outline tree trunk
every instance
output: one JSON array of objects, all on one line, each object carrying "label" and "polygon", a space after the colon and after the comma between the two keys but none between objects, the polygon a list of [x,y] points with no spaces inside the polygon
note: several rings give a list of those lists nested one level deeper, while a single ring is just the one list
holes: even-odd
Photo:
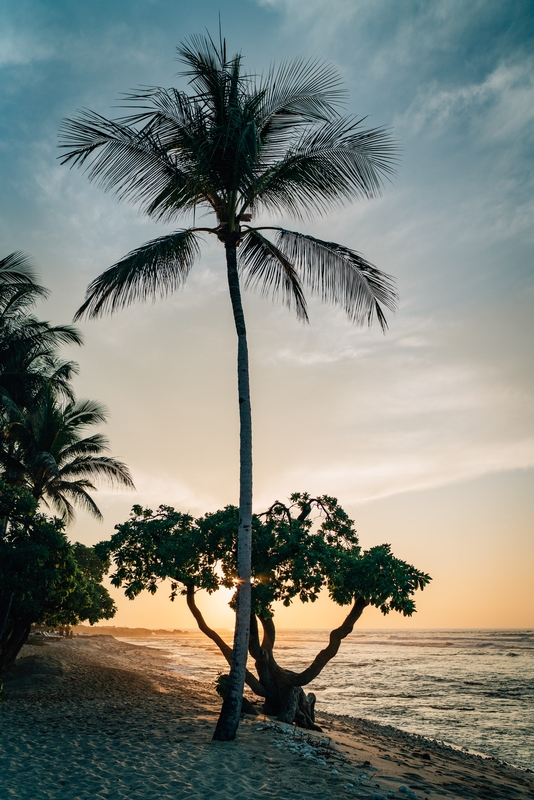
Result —
[{"label": "tree trunk", "polygon": [[24,620],[16,620],[7,626],[3,638],[0,642],[0,674],[12,665],[21,649],[27,639],[31,629],[31,622]]},{"label": "tree trunk", "polygon": [[[232,662],[232,649],[222,638],[219,634],[207,625],[202,614],[196,605],[195,598],[195,590],[193,585],[187,586],[187,604],[197,623],[200,630],[216,644],[229,665],[231,666]],[[245,682],[257,696],[265,696],[265,692],[261,683],[253,674],[246,670],[245,675]]]},{"label": "tree trunk", "polygon": [[237,560],[238,583],[237,592],[236,619],[232,660],[227,693],[224,699],[219,719],[213,736],[214,740],[227,741],[235,739],[239,720],[246,672],[251,604],[251,542],[252,520],[252,431],[248,355],[245,321],[243,312],[237,267],[237,249],[238,235],[236,232],[225,241],[228,282],[238,341],[238,384],[240,435],[240,485]]},{"label": "tree trunk", "polygon": [[301,687],[291,687],[279,696],[277,706],[277,720],[290,724],[294,723],[299,727],[311,730],[321,731],[322,729],[315,724],[315,709],[316,695],[310,692],[307,696]]},{"label": "tree trunk", "polygon": [[294,685],[293,680],[295,673],[281,668],[276,662],[273,655],[273,650],[275,639],[275,629],[273,619],[269,617],[260,617],[264,633],[263,640],[260,646],[258,627],[256,616],[252,614],[250,626],[249,651],[251,656],[255,659],[255,664],[265,699],[263,708],[267,715],[276,716],[278,720],[290,724],[294,722],[301,728],[321,731],[315,724],[314,712],[316,697],[311,693],[306,695],[302,689]]},{"label": "tree trunk", "polygon": [[319,653],[309,667],[299,674],[278,666],[273,654],[275,638],[275,627],[272,617],[259,617],[264,633],[263,640],[260,647],[257,623],[251,624],[250,651],[256,662],[256,668],[265,692],[264,710],[267,715],[276,716],[278,720],[307,729],[321,730],[315,723],[315,706],[316,698],[313,693],[305,694],[302,687],[318,676],[326,664],[337,654],[342,640],[352,632],[355,623],[361,615],[368,603],[364,598],[356,598],[350,611],[341,626],[331,632],[328,646]]},{"label": "tree trunk", "polygon": [[[316,696],[312,693],[306,694],[302,687],[319,675],[324,667],[337,653],[343,639],[351,633],[355,624],[368,604],[367,600],[361,597],[355,598],[352,608],[342,624],[331,632],[328,646],[318,653],[311,665],[300,673],[285,669],[276,662],[273,654],[276,632],[272,617],[251,614],[249,627],[248,652],[255,661],[258,679],[246,669],[244,680],[256,695],[264,698],[263,710],[267,715],[276,717],[280,721],[306,729],[320,731],[315,722],[315,712]],[[228,663],[233,666],[235,661],[232,650],[217,633],[208,626],[195,602],[195,588],[191,584],[187,589],[187,603],[201,631],[217,645]],[[263,638],[260,645],[258,626],[258,617],[263,627]],[[256,713],[254,708],[250,707],[247,712]],[[224,736],[219,740],[227,740]],[[237,706],[234,700],[233,707]]]},{"label": "tree trunk", "polygon": [[10,613],[13,599],[14,599],[14,592],[11,592],[9,598],[5,604],[5,609],[0,607],[0,642],[1,642],[8,623]]}]

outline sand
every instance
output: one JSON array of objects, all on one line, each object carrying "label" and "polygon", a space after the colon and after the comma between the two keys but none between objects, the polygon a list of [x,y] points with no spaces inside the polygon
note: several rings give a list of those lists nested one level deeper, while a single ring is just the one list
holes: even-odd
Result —
[{"label": "sand", "polygon": [[513,800],[534,798],[534,774],[491,759],[483,759],[375,723],[330,715],[318,715],[324,733],[308,734],[261,716],[244,718],[235,743],[213,743],[211,738],[221,701],[209,685],[180,677],[168,669],[168,659],[162,651],[120,642],[107,635],[26,645],[5,684],[7,701],[0,704],[0,798],[82,800],[125,798],[129,800],[181,800],[274,798],[278,800],[355,798],[475,798]]}]

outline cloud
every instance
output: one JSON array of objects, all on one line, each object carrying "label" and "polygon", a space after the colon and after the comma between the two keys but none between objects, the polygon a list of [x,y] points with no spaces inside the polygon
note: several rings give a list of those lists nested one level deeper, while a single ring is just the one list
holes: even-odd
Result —
[{"label": "cloud", "polygon": [[440,135],[454,121],[461,121],[477,131],[488,142],[503,143],[523,134],[534,119],[534,59],[527,59],[517,63],[501,63],[481,81],[473,82],[450,89],[441,89],[437,81],[422,87],[417,97],[404,114],[396,119],[396,126],[417,135],[425,128],[432,135]]},{"label": "cloud", "polygon": [[[521,299],[511,298],[471,311],[463,317],[446,306],[440,314],[423,315],[403,312],[386,338],[366,330],[355,330],[330,309],[324,309],[320,321],[300,334],[285,332],[282,318],[277,322],[279,337],[288,343],[274,350],[276,336],[264,329],[257,339],[263,376],[256,394],[255,409],[265,431],[256,429],[258,502],[301,488],[321,493],[329,492],[353,502],[461,481],[493,472],[534,466],[532,354],[529,349],[533,334],[530,294]],[[268,401],[262,401],[261,390],[270,392]]]},{"label": "cloud", "polygon": [[469,448],[461,448],[456,438],[445,447],[442,439],[435,441],[435,451],[425,452],[421,445],[420,437],[398,436],[381,437],[375,433],[371,449],[359,453],[359,459],[329,459],[318,463],[308,460],[306,467],[298,466],[279,471],[263,483],[256,495],[255,505],[259,508],[273,501],[273,497],[284,496],[290,491],[305,490],[312,493],[329,494],[339,497],[345,504],[364,503],[401,493],[410,492],[458,483],[485,475],[534,466],[534,437],[512,441],[508,439],[500,443],[479,441],[475,447],[471,441]]},{"label": "cloud", "polygon": [[0,33],[0,67],[19,66],[28,65],[48,59],[54,54],[54,49],[49,43],[45,44],[37,35],[27,31],[16,30],[8,26],[3,26],[3,30]]},{"label": "cloud", "polygon": [[216,507],[218,499],[194,489],[190,484],[165,471],[159,474],[147,473],[139,469],[133,469],[133,475],[136,491],[119,492],[115,489],[101,488],[95,498],[104,498],[107,503],[114,502],[120,493],[121,506],[126,502],[131,506],[137,504],[155,509],[161,504],[166,504],[174,506],[184,512],[199,513],[204,513],[207,509]]}]

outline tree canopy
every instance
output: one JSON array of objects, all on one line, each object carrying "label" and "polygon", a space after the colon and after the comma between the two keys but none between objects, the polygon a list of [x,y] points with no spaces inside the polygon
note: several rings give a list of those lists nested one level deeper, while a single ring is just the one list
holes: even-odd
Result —
[{"label": "tree canopy", "polygon": [[[252,524],[252,608],[249,653],[254,658],[258,675],[247,672],[247,682],[252,690],[265,699],[265,709],[282,719],[313,727],[313,699],[305,696],[301,688],[315,678],[337,652],[342,639],[349,634],[366,605],[376,606],[384,615],[394,610],[410,617],[415,611],[414,593],[428,584],[430,576],[393,555],[388,543],[362,550],[353,522],[335,499],[329,496],[313,497],[306,493],[294,493],[288,505],[277,501],[264,514],[254,514]],[[238,509],[231,505],[198,518],[161,505],[156,512],[135,505],[128,521],[117,526],[111,540],[99,543],[95,548],[103,559],[111,557],[114,567],[111,579],[113,586],[123,586],[127,597],[133,599],[142,591],[156,592],[160,581],[171,580],[171,599],[182,593],[200,629],[216,643],[227,661],[231,661],[231,649],[204,619],[195,601],[195,593],[201,589],[211,593],[222,587],[236,589],[238,576],[236,564]],[[303,603],[315,601],[322,589],[327,591],[332,600],[340,606],[351,605],[351,610],[341,626],[332,631],[328,645],[305,670],[295,673],[278,665],[273,653],[275,644],[274,603],[281,602],[287,606],[296,599]],[[263,628],[263,638],[260,643],[258,624]],[[230,605],[235,607],[235,593]]]},{"label": "tree canopy", "polygon": [[31,313],[36,301],[48,297],[48,290],[37,282],[37,277],[30,258],[21,252],[14,252],[0,260],[0,420],[4,419],[13,407],[25,412],[32,408],[40,393],[49,385],[57,392],[72,399],[72,391],[69,382],[77,372],[77,364],[59,358],[59,348],[63,345],[82,344],[81,335],[77,329],[69,325],[52,325],[48,322],[39,320]]},{"label": "tree canopy", "polygon": [[26,640],[32,624],[71,625],[87,620],[92,624],[101,619],[110,619],[117,610],[108,592],[102,584],[102,578],[110,564],[93,549],[78,543],[71,545],[64,532],[64,524],[60,519],[47,517],[37,512],[37,501],[25,490],[7,485],[0,478],[0,521],[5,522],[0,527],[0,671],[11,664]]},{"label": "tree canopy", "polygon": [[[33,316],[32,311],[35,301],[49,294],[38,282],[30,259],[19,251],[0,260],[0,670],[13,661],[27,637],[32,624],[71,625],[83,620],[94,622],[114,616],[115,607],[101,580],[108,564],[99,558],[94,550],[79,543],[71,545],[64,532],[64,525],[74,518],[74,505],[82,506],[99,519],[102,515],[90,493],[95,487],[95,479],[104,479],[116,485],[133,487],[128,467],[107,454],[108,440],[99,433],[87,433],[87,429],[106,420],[105,408],[93,401],[76,401],[71,382],[78,365],[60,357],[59,348],[67,344],[82,344],[79,332],[70,326],[54,326]],[[49,518],[37,512],[39,502],[55,507],[63,519]]]},{"label": "tree canopy", "polygon": [[101,433],[86,434],[87,429],[106,421],[107,415],[105,408],[98,402],[86,400],[80,401],[59,399],[49,383],[40,394],[32,409],[25,412],[12,405],[10,411],[10,420],[5,432],[6,446],[13,445],[4,455],[4,462],[14,484],[26,487],[34,496],[57,510],[66,521],[71,522],[75,515],[73,503],[85,509],[101,521],[103,516],[89,491],[96,491],[95,481],[103,479],[111,486],[133,488],[133,481],[128,467],[117,459],[107,454],[109,447],[107,438]]},{"label": "tree canopy", "polygon": [[383,127],[365,128],[363,117],[342,115],[345,93],[340,76],[332,65],[302,58],[286,61],[261,76],[244,70],[242,54],[229,55],[224,39],[218,45],[209,36],[192,36],[176,49],[190,92],[155,85],[124,94],[121,103],[126,113],[112,120],[86,109],[63,121],[60,131],[61,162],[85,169],[88,178],[117,197],[132,202],[153,219],[171,222],[201,212],[215,215],[216,225],[192,226],[155,239],[130,252],[93,281],[78,315],[98,316],[124,307],[137,300],[171,293],[185,281],[199,253],[203,234],[215,235],[230,249],[238,248],[239,269],[245,285],[282,299],[303,320],[308,320],[304,288],[343,308],[353,322],[371,322],[375,316],[385,328],[385,309],[394,309],[397,297],[392,279],[351,248],[326,240],[254,221],[262,212],[312,218],[351,201],[379,196],[385,179],[393,174],[398,150],[390,130]]}]

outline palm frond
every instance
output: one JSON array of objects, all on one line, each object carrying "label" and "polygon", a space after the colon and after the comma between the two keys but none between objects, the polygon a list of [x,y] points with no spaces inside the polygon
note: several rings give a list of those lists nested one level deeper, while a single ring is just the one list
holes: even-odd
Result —
[{"label": "palm frond", "polygon": [[12,324],[22,318],[27,313],[27,309],[36,303],[37,300],[46,297],[48,292],[45,288],[32,283],[28,283],[16,282],[8,280],[0,284],[0,324],[4,326],[7,324]]},{"label": "palm frond", "polygon": [[260,174],[251,189],[250,206],[261,205],[272,212],[284,209],[297,216],[301,216],[303,210],[310,215],[319,211],[325,212],[347,200],[374,197],[380,195],[384,179],[394,173],[397,149],[390,132],[383,128],[361,129],[362,120],[340,118],[317,127],[313,126],[304,132],[297,143],[288,150],[284,157]]},{"label": "palm frond", "polygon": [[82,400],[69,403],[65,408],[62,415],[64,421],[63,427],[74,430],[78,428],[107,422],[108,413],[106,407],[98,401],[88,400]]},{"label": "palm frond", "polygon": [[37,275],[31,258],[21,251],[16,251],[1,259],[0,260],[0,286],[7,283],[16,284],[24,283],[29,283],[39,290],[41,296],[47,296],[49,292],[45,288],[40,286],[36,283],[37,279]]},{"label": "palm frond", "polygon": [[122,487],[130,489],[135,489],[132,477],[128,467],[122,462],[112,457],[104,456],[85,455],[76,457],[60,468],[59,475],[62,480],[86,478],[105,479],[111,486]]},{"label": "palm frond", "polygon": [[199,252],[198,238],[193,229],[186,229],[151,241],[131,252],[93,281],[88,288],[85,301],[75,315],[75,320],[85,316],[92,318],[126,307],[136,300],[154,299],[158,296],[165,296],[184,283]]},{"label": "palm frond", "polygon": [[134,91],[127,92],[121,94],[121,108],[136,110],[115,120],[122,126],[135,126],[142,124],[144,133],[157,131],[157,137],[163,143],[166,135],[162,134],[162,126],[167,125],[167,133],[174,137],[177,129],[189,126],[194,118],[197,107],[195,100],[185,93],[172,87],[168,88],[157,86],[143,86]]},{"label": "palm frond", "polygon": [[178,61],[185,65],[186,69],[181,72],[182,76],[189,78],[189,82],[201,99],[219,115],[226,112],[227,102],[239,87],[241,57],[239,53],[228,59],[225,40],[221,41],[218,47],[209,34],[207,36],[199,35],[194,35],[180,44],[177,48]]},{"label": "palm frond", "polygon": [[68,152],[59,158],[61,163],[80,167],[86,165],[88,178],[107,191],[112,191],[121,199],[126,199],[139,204],[145,212],[152,202],[170,183],[180,187],[180,209],[185,210],[192,209],[199,200],[196,180],[193,172],[181,169],[179,161],[163,148],[148,126],[140,131],[131,126],[108,120],[93,112],[85,110],[79,112],[77,118],[65,119],[60,128],[60,147]]},{"label": "palm frond", "polygon": [[251,230],[245,236],[238,252],[238,260],[240,269],[244,277],[244,288],[259,288],[263,296],[271,295],[273,299],[280,296],[289,309],[294,304],[298,319],[307,322],[308,318],[305,299],[299,277],[287,256],[273,243],[266,238],[257,230]]},{"label": "palm frond", "polygon": [[54,388],[56,392],[70,402],[74,402],[75,399],[74,390],[70,382],[74,376],[79,373],[79,365],[73,361],[58,361],[53,363],[52,371],[47,379]]},{"label": "palm frond", "polygon": [[29,369],[32,364],[38,364],[40,360],[45,360],[49,368],[58,363],[56,352],[57,348],[64,344],[74,344],[81,345],[83,341],[80,332],[72,326],[68,325],[51,326],[48,322],[40,321],[30,316],[15,320],[10,324],[0,327],[0,345],[6,354],[2,362],[7,365],[11,360]]},{"label": "palm frond", "polygon": [[43,321],[35,321],[33,328],[33,339],[35,343],[39,345],[41,352],[46,348],[52,350],[62,345],[68,345],[75,344],[79,346],[83,345],[83,338],[81,333],[78,329],[71,325],[61,325],[51,326],[50,323]]},{"label": "palm frond", "polygon": [[99,521],[103,522],[103,515],[94,500],[85,489],[96,490],[89,482],[84,482],[80,481],[76,483],[57,481],[48,493],[46,498],[42,498],[49,504],[52,504],[60,513],[65,522],[69,524],[73,522],[76,516],[74,507],[67,497],[68,495],[79,506],[86,510]]},{"label": "palm frond", "polygon": [[59,468],[53,454],[47,451],[40,451],[35,454],[32,459],[32,470],[40,473],[45,476],[47,482],[56,478],[59,477]]},{"label": "palm frond", "polygon": [[360,324],[367,322],[370,326],[375,316],[384,331],[388,327],[382,306],[392,311],[396,309],[398,297],[392,277],[380,271],[355,251],[333,242],[323,241],[308,235],[279,228],[277,238],[278,247],[295,266],[297,272],[314,293],[319,295],[323,301],[329,302],[342,306],[351,321]]},{"label": "palm frond", "polygon": [[79,456],[96,455],[109,450],[109,441],[107,437],[100,432],[76,441],[62,449],[61,456],[61,464],[65,463],[74,458]]},{"label": "palm frond", "polygon": [[[15,401],[7,389],[0,384],[0,404],[8,414],[9,424],[10,425],[14,423],[19,423],[23,422],[23,411]],[[6,437],[10,434],[7,428],[2,433]]]},{"label": "palm frond", "polygon": [[265,77],[259,82],[259,90],[263,92],[264,97],[261,108],[262,127],[268,124],[283,125],[288,123],[294,125],[298,122],[321,121],[330,120],[338,115],[338,107],[343,104],[347,96],[346,90],[342,89],[342,78],[334,66],[321,61],[299,57],[291,61],[282,62],[277,68],[271,67]]},{"label": "palm frond", "polygon": [[46,298],[49,292],[46,288],[37,283],[37,278],[32,259],[20,251],[15,251],[0,260],[0,326],[13,324],[18,321],[37,300]]}]

